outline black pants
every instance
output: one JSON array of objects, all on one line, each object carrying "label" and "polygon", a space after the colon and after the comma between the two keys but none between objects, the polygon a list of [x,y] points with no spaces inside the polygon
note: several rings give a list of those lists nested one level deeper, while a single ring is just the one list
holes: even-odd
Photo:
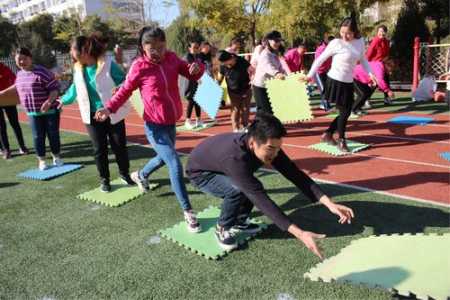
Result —
[{"label": "black pants", "polygon": [[108,155],[108,140],[116,159],[119,169],[121,175],[129,175],[129,162],[128,151],[126,145],[126,132],[124,120],[112,125],[109,118],[104,122],[97,122],[95,119],[91,118],[91,124],[85,124],[94,149],[94,156],[96,164],[101,180],[109,181],[110,177]]},{"label": "black pants", "polygon": [[362,108],[367,100],[371,97],[375,90],[375,88],[373,88],[368,85],[356,80],[354,80],[354,86],[356,94],[356,99],[353,105],[353,109],[352,110],[356,112]]},{"label": "black pants", "polygon": [[25,145],[22,132],[18,118],[18,114],[17,107],[15,105],[11,106],[0,107],[0,148],[6,151],[10,151],[10,146],[8,138],[6,124],[4,114],[5,112],[11,126],[12,127],[18,142],[20,149],[26,149]]},{"label": "black pants", "polygon": [[210,172],[202,172],[200,175],[190,178],[191,183],[205,193],[223,199],[220,216],[219,217],[218,224],[227,230],[234,226],[237,220],[242,218],[243,219],[248,217],[254,205],[237,187],[233,185],[229,177],[221,174]]},{"label": "black pants", "polygon": [[200,118],[201,114],[201,107],[192,99],[194,98],[187,98],[188,102],[188,104],[186,112],[186,118],[189,119],[191,118],[192,112],[194,108],[195,110],[195,114],[197,118]]},{"label": "black pants", "polygon": [[253,93],[257,107],[257,112],[263,112],[271,114],[273,114],[273,112],[266,88],[256,87],[258,86],[253,86]]},{"label": "black pants", "polygon": [[345,139],[345,136],[346,126],[351,113],[351,110],[352,106],[348,106],[346,107],[336,107],[339,111],[339,115],[334,119],[327,130],[327,132],[331,133],[332,135],[337,129],[339,136],[339,138],[344,139]]},{"label": "black pants", "polygon": [[[388,73],[386,72],[385,71],[384,78],[384,79],[388,87],[390,87],[390,77]],[[384,92],[384,96],[385,100],[387,98],[389,98],[388,93],[386,92]]]}]

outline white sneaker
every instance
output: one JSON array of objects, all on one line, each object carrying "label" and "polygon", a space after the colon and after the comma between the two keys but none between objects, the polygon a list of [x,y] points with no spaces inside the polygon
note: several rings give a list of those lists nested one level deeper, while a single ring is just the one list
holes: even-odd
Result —
[{"label": "white sneaker", "polygon": [[188,231],[192,233],[197,233],[201,231],[201,226],[198,221],[195,212],[192,210],[186,210],[188,211],[184,211],[184,216],[186,223]]},{"label": "white sneaker", "polygon": [[203,128],[205,126],[203,122],[202,121],[197,119],[195,122],[195,128]]},{"label": "white sneaker", "polygon": [[189,121],[191,120],[187,119],[186,120],[184,125],[186,129],[193,129],[194,127],[194,125]]},{"label": "white sneaker", "polygon": [[362,108],[365,109],[371,109],[372,107],[371,103],[368,101],[366,101],[366,102]]},{"label": "white sneaker", "polygon": [[48,167],[45,160],[43,159],[38,159],[38,167],[40,171],[44,171],[44,170],[48,169]]},{"label": "white sneaker", "polygon": [[54,156],[53,159],[53,165],[59,167],[63,166],[64,164],[64,163],[60,157],[58,156]]}]

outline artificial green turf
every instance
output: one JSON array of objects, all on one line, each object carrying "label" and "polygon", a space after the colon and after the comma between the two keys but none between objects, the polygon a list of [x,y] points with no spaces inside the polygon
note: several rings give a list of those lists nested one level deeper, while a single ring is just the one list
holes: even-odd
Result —
[{"label": "artificial green turf", "polygon": [[[82,163],[85,167],[78,172],[47,182],[37,182],[19,179],[14,176],[20,171],[38,165],[33,155],[0,162],[0,299],[40,299],[44,298],[67,299],[274,299],[281,295],[289,295],[294,299],[391,299],[391,294],[383,290],[337,283],[333,284],[314,282],[303,278],[303,274],[318,263],[318,259],[296,240],[272,225],[243,249],[217,261],[210,261],[186,251],[169,241],[155,238],[158,231],[183,220],[182,213],[170,187],[166,168],[161,169],[150,178],[161,184],[160,188],[117,208],[109,208],[77,199],[77,195],[98,186],[97,172],[93,160],[90,142],[86,136],[62,133],[62,156],[66,162]],[[331,185],[322,185],[323,189],[336,200],[355,209],[356,218],[351,225],[338,225],[337,219],[320,206],[312,205],[295,188],[279,175],[262,172],[258,174],[273,198],[296,223],[308,230],[325,233],[329,236],[320,243],[326,257],[334,256],[352,240],[374,234],[414,232],[450,232],[449,224],[450,210]],[[219,206],[221,201],[205,196],[188,184],[191,201],[195,209],[200,211],[211,205]],[[150,149],[133,146],[129,148],[132,170],[142,166],[153,154]],[[28,145],[32,146],[29,127],[23,127]],[[111,163],[111,178],[118,176],[116,163]],[[17,149],[14,137],[10,134],[13,149]]]}]

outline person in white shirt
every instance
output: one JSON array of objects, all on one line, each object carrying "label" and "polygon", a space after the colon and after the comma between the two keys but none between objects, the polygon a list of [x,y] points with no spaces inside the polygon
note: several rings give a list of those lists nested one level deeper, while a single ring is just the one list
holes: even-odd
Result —
[{"label": "person in white shirt", "polygon": [[[339,115],[332,122],[329,127],[321,137],[321,140],[331,145],[336,145],[340,151],[349,152],[345,137],[345,132],[346,126],[354,100],[353,75],[353,70],[359,61],[375,85],[376,80],[369,65],[365,56],[365,48],[364,41],[359,32],[354,13],[349,17],[345,18],[340,25],[340,34],[341,38],[336,38],[329,43],[325,50],[314,62],[309,72],[306,77],[306,81],[312,81],[318,69],[328,58],[332,57],[332,64],[330,69],[327,74],[327,79],[325,89],[325,98],[334,103],[339,111]],[[338,131],[339,137],[337,141],[333,138],[334,131]]]}]

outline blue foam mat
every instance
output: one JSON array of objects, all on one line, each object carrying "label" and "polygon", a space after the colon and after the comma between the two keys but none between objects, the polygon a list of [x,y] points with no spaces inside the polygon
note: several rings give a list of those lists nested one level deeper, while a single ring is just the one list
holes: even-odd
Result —
[{"label": "blue foam mat", "polygon": [[198,87],[194,97],[194,101],[206,112],[211,119],[215,119],[219,109],[222,98],[223,93],[223,89],[218,84],[212,77],[205,73],[199,81],[200,83]]},{"label": "blue foam mat", "polygon": [[398,116],[388,120],[387,122],[396,124],[400,124],[419,125],[425,125],[433,121],[435,119],[426,117],[405,116]]},{"label": "blue foam mat", "polygon": [[450,152],[442,152],[444,153],[440,153],[440,156],[444,159],[450,162]]},{"label": "blue foam mat", "polygon": [[37,180],[47,180],[55,178],[66,174],[77,170],[83,167],[82,165],[76,164],[63,164],[65,165],[59,167],[55,166],[49,166],[49,168],[43,171],[42,171],[38,169],[31,169],[21,173],[16,176],[21,177],[28,179]]}]

